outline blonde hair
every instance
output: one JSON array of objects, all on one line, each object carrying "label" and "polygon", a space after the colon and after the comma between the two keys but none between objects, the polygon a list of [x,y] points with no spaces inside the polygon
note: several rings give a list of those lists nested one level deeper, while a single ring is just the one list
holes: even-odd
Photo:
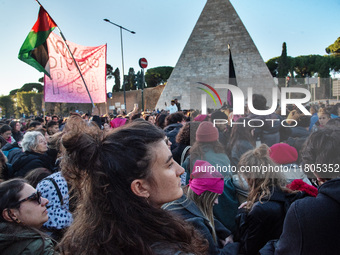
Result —
[{"label": "blonde hair", "polygon": [[291,120],[293,120],[297,121],[302,114],[300,114],[297,110],[293,110],[288,114],[287,119],[287,121],[286,121],[290,126],[292,122]]},{"label": "blonde hair", "polygon": [[217,238],[215,229],[214,220],[213,210],[214,202],[218,196],[218,194],[210,191],[206,191],[201,194],[202,195],[198,195],[189,187],[186,191],[186,195],[189,200],[193,201],[201,212],[209,221],[209,225],[211,226],[212,230],[212,235],[215,242],[217,245]]},{"label": "blonde hair", "polygon": [[245,167],[250,167],[251,171],[239,171],[239,173],[247,182],[249,187],[249,191],[246,208],[249,210],[253,207],[254,203],[258,200],[261,204],[264,199],[268,200],[273,192],[275,187],[277,187],[284,191],[290,192],[290,190],[284,186],[286,186],[286,181],[284,175],[280,172],[280,168],[277,164],[273,162],[269,155],[269,148],[266,144],[262,144],[257,148],[249,151],[243,154],[240,159],[238,166],[238,170]]}]

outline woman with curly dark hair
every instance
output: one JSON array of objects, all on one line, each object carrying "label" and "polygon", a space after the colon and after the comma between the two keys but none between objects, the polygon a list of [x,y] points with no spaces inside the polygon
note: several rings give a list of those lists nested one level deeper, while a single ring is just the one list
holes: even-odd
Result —
[{"label": "woman with curly dark hair", "polygon": [[73,224],[69,228],[60,242],[61,254],[181,254],[185,253],[206,254],[207,248],[207,243],[190,225],[160,208],[163,204],[180,198],[183,192],[180,186],[180,176],[184,171],[173,159],[171,153],[164,141],[164,132],[146,121],[134,122],[105,134],[94,126],[89,126],[84,122],[78,121],[76,117],[71,117],[67,124],[68,131],[62,138],[62,143],[65,149],[61,165],[64,177],[71,182],[73,187],[77,187],[79,198]]}]

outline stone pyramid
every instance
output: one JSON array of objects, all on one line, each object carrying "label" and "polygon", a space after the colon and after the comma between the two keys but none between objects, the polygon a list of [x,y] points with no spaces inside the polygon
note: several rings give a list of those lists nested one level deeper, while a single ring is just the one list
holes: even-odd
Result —
[{"label": "stone pyramid", "polygon": [[[229,0],[207,0],[206,4],[169,79],[157,103],[156,108],[165,109],[165,101],[169,106],[172,99],[178,98],[182,109],[201,109],[201,104],[200,99],[203,92],[199,89],[200,85],[196,82],[202,82],[214,87],[219,84],[228,84],[229,78],[229,55],[228,44],[230,45],[236,76],[237,84],[247,99],[247,87],[253,87],[253,93],[263,94],[268,100],[267,105],[271,103],[272,94],[272,87],[275,87],[273,78],[257,49],[252,39]],[[227,101],[227,91],[224,89],[223,91],[216,89],[221,98],[222,103]],[[216,106],[208,96],[207,103],[208,108],[217,108],[221,107],[220,102]]]}]

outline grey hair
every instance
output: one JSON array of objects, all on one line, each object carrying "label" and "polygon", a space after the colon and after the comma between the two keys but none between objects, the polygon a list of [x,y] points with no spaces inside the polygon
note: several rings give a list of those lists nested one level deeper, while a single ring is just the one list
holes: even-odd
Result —
[{"label": "grey hair", "polygon": [[24,152],[27,151],[32,152],[30,151],[34,151],[38,145],[38,136],[40,136],[44,137],[41,132],[35,131],[31,131],[26,133],[25,134],[21,143],[22,148]]}]

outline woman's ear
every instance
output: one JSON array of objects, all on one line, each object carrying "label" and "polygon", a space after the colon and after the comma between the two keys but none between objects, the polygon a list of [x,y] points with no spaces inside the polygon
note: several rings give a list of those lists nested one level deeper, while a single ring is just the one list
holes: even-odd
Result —
[{"label": "woman's ear", "polygon": [[17,218],[16,214],[11,210],[13,209],[9,209],[7,208],[2,211],[2,216],[5,220],[9,222],[13,222],[19,219]]},{"label": "woman's ear", "polygon": [[145,180],[141,179],[135,179],[131,184],[131,189],[134,194],[140,197],[148,198],[150,195],[150,186]]}]

